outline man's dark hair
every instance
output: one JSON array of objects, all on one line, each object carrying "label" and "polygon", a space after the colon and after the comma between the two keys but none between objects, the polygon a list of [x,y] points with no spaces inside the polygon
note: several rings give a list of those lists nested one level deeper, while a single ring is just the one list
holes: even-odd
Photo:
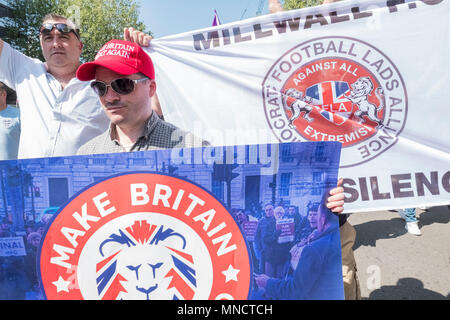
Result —
[{"label": "man's dark hair", "polygon": [[54,13],[49,13],[43,17],[42,22],[43,23],[49,20],[65,20],[69,23],[75,28],[79,28],[79,26],[75,26],[77,25],[70,19],[64,16]]},{"label": "man's dark hair", "polygon": [[312,212],[317,212],[319,209],[320,203],[318,202],[317,202],[310,204],[307,208],[307,214],[309,214],[309,212],[314,211]]}]

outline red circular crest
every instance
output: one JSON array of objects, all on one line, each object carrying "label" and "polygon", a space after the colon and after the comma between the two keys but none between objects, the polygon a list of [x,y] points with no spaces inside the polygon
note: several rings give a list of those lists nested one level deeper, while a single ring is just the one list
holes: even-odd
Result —
[{"label": "red circular crest", "polygon": [[126,299],[186,299],[247,299],[250,289],[251,267],[246,243],[239,227],[221,202],[201,187],[185,180],[155,173],[134,173],[115,176],[94,185],[79,193],[58,213],[47,230],[41,249],[40,260],[40,278],[47,299],[101,299],[105,300]]},{"label": "red circular crest", "polygon": [[[358,63],[340,58],[327,58],[314,61],[300,67],[286,82],[282,90],[286,94],[285,111],[287,116],[300,134],[306,139],[312,141],[324,141],[324,135],[338,137],[344,132],[353,132],[355,137],[351,139],[341,139],[344,147],[358,143],[376,134],[376,127],[381,124],[384,114],[384,108],[374,107],[372,117],[357,116],[358,106],[351,99],[352,85],[357,84],[360,79],[365,79],[367,86],[376,92],[380,87],[377,79]],[[293,90],[297,90],[299,96],[303,94],[300,98],[312,106],[311,111],[307,117],[299,118],[295,113],[295,105],[298,101]],[[368,103],[374,106],[380,106],[383,102],[380,97],[373,95],[367,97]],[[315,120],[308,122],[308,118]],[[361,126],[362,122],[366,125]]]},{"label": "red circular crest", "polygon": [[395,144],[406,123],[407,109],[407,96],[404,82],[398,70],[389,58],[376,48],[362,41],[347,37],[322,37],[305,42],[291,49],[275,62],[265,77],[263,84],[263,99],[266,117],[272,131],[280,142],[311,141],[336,141],[342,143],[341,167],[351,167],[374,159]]}]

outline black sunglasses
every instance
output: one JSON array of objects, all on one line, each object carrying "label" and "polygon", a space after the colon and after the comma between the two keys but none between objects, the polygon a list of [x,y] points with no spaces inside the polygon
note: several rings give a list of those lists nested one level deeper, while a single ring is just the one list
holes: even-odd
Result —
[{"label": "black sunglasses", "polygon": [[150,79],[146,77],[141,79],[135,80],[124,78],[113,80],[109,85],[103,82],[99,81],[95,81],[91,82],[91,87],[96,93],[99,97],[103,97],[107,92],[109,86],[117,93],[121,95],[127,95],[133,92],[136,84]]},{"label": "black sunglasses", "polygon": [[80,40],[79,29],[75,29],[70,27],[66,24],[62,23],[54,23],[56,24],[49,23],[45,23],[41,26],[40,31],[40,33],[46,35],[44,34],[48,34],[55,28],[60,32],[63,34],[67,34],[71,32],[73,32],[76,36],[78,40]]}]

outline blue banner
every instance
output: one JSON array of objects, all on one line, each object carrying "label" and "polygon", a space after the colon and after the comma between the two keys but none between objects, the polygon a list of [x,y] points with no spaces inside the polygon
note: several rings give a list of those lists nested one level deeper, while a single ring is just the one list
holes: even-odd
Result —
[{"label": "blue banner", "polygon": [[337,182],[341,144],[336,142],[322,143],[296,143],[179,149],[100,155],[6,161],[0,162],[0,299],[29,300],[50,299],[67,300],[71,299],[108,300],[125,299],[164,300],[326,299],[344,299],[338,218],[322,205],[324,196]]}]

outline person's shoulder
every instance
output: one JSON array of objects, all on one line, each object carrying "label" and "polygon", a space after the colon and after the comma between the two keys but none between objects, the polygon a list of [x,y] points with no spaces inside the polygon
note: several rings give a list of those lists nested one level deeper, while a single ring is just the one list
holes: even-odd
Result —
[{"label": "person's shoulder", "polygon": [[13,106],[7,105],[7,107],[3,110],[1,111],[2,115],[2,116],[13,119],[13,118],[17,118],[18,119],[20,115],[20,113],[19,109]]},{"label": "person's shoulder", "polygon": [[83,90],[87,90],[89,94],[96,98],[96,100],[101,101],[98,99],[98,95],[95,92],[91,87],[91,81],[82,81],[80,80],[75,76],[69,83],[68,87],[74,87],[75,90],[79,90],[80,87]]},{"label": "person's shoulder", "polygon": [[179,130],[179,128],[172,124],[158,117],[157,117],[155,121],[157,122],[155,129],[159,131],[165,131],[170,133],[176,130]]},{"label": "person's shoulder", "polygon": [[20,109],[16,107],[12,106],[9,106],[8,104],[8,108],[12,115],[16,117],[19,117],[20,115]]},{"label": "person's shoulder", "polygon": [[[46,68],[44,63],[40,60],[29,57],[17,50],[13,48],[7,43],[4,42],[0,57],[0,76],[3,82],[14,90],[17,90],[17,85],[25,83],[33,88],[39,87],[34,80],[40,77],[46,73]],[[27,96],[28,90],[21,94],[21,100],[27,100]]]},{"label": "person's shoulder", "polygon": [[109,130],[108,130],[103,133],[95,137],[88,141],[79,148],[77,152],[77,155],[89,155],[94,154],[103,153],[101,149],[105,144],[105,140],[109,135]]},{"label": "person's shoulder", "polygon": [[172,148],[182,148],[201,147],[205,147],[210,145],[209,143],[189,132],[181,129],[174,125],[164,120],[159,119],[157,124],[155,128],[155,134],[159,136],[164,136],[165,138]]}]

